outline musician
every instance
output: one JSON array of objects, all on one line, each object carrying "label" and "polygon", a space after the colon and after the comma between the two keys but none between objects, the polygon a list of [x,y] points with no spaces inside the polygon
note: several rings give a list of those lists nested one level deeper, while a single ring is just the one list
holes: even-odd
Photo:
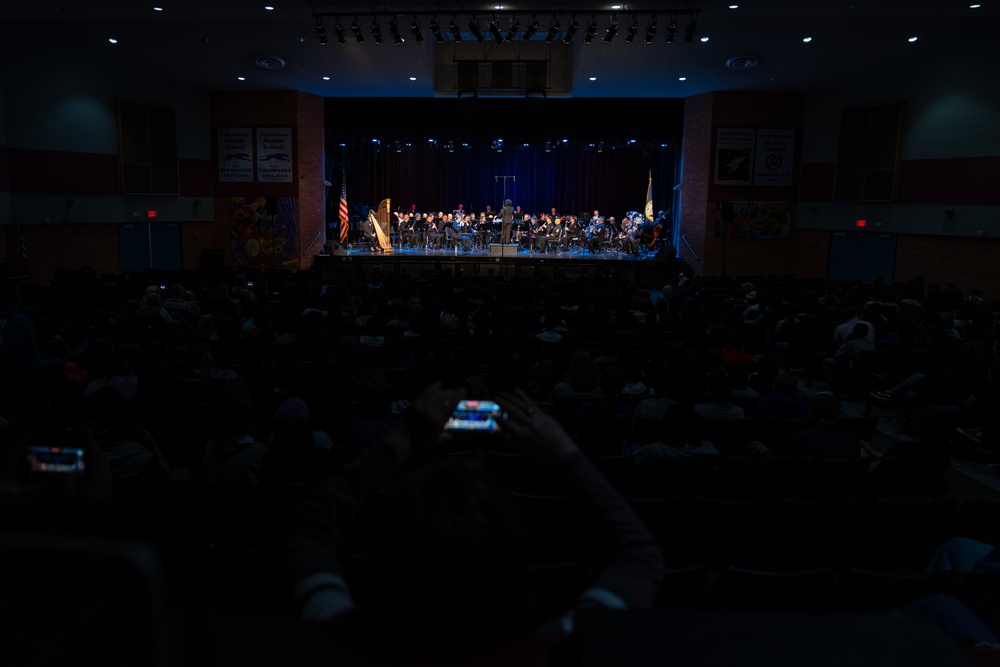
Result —
[{"label": "musician", "polygon": [[468,215],[463,215],[458,218],[455,223],[455,238],[461,246],[463,252],[471,252],[474,246],[473,235],[473,231],[471,225],[471,221]]},{"label": "musician", "polygon": [[413,232],[415,221],[413,212],[399,216],[398,230],[399,229],[400,242],[405,245],[408,245]]},{"label": "musician", "polygon": [[634,218],[627,214],[622,225],[621,249],[629,255],[639,255],[639,248],[640,236],[642,229],[641,218],[639,214],[634,214]]},{"label": "musician", "polygon": [[376,234],[374,226],[370,216],[369,216],[362,219],[360,227],[364,238],[369,247],[369,252],[375,252],[381,250]]},{"label": "musician", "polygon": [[581,240],[583,232],[578,220],[577,216],[571,215],[564,220],[563,245],[563,251],[568,250],[571,245],[574,245]]},{"label": "musician", "polygon": [[[510,199],[505,199],[503,208],[500,213],[502,223],[501,232],[501,236],[503,244],[509,244],[511,237],[514,210]],[[487,210],[489,210],[489,206],[487,206]]]},{"label": "musician", "polygon": [[546,244],[543,249],[543,252],[547,252],[549,246],[555,246],[557,253],[563,241],[563,238],[565,234],[565,226],[562,219],[557,217],[549,226]]},{"label": "musician", "polygon": [[547,245],[548,235],[548,231],[552,223],[551,219],[547,216],[543,214],[535,223],[531,232],[531,251],[544,252]]},{"label": "musician", "polygon": [[601,244],[607,239],[607,227],[603,217],[598,217],[596,222],[591,228],[588,234],[587,240],[588,244],[588,251],[592,254],[599,252]]},{"label": "musician", "polygon": [[435,249],[441,249],[445,236],[444,230],[445,218],[443,212],[439,212],[438,216],[429,222],[425,235],[426,240],[428,247]]},{"label": "musician", "polygon": [[486,222],[482,215],[477,219],[473,213],[471,224],[477,246],[481,248],[485,248],[493,241],[493,235],[492,222]]}]

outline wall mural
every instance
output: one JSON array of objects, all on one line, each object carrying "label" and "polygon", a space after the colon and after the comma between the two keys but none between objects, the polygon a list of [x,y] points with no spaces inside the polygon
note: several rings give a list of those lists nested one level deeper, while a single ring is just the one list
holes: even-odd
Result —
[{"label": "wall mural", "polygon": [[260,268],[281,268],[296,267],[298,263],[297,220],[296,216],[297,198],[285,197],[230,197],[231,243],[233,265]]},{"label": "wall mural", "polygon": [[786,239],[790,237],[791,217],[791,205],[787,202],[725,201],[720,201],[716,203],[715,234],[716,238],[773,239]]}]

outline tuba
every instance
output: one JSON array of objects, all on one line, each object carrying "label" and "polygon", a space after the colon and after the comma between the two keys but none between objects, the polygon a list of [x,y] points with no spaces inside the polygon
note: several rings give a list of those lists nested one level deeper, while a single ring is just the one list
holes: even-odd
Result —
[{"label": "tuba", "polygon": [[390,199],[387,198],[381,201],[376,212],[369,210],[369,218],[373,224],[376,236],[381,250],[385,252],[393,252],[390,241]]}]

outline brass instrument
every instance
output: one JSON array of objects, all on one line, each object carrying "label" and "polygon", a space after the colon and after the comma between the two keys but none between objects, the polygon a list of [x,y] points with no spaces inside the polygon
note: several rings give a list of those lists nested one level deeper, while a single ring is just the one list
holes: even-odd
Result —
[{"label": "brass instrument", "polygon": [[386,197],[379,205],[377,211],[373,211],[369,210],[369,219],[373,225],[380,249],[384,252],[394,252],[389,239],[390,235],[390,199]]}]

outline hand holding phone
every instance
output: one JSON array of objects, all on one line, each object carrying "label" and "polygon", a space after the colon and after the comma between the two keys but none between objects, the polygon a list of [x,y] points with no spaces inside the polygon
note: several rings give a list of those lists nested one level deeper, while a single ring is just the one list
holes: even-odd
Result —
[{"label": "hand holding phone", "polygon": [[84,449],[75,447],[61,447],[42,445],[30,445],[25,448],[30,472],[61,474],[66,474],[84,471],[85,465],[83,457]]},{"label": "hand holding phone", "polygon": [[495,432],[501,430],[502,410],[496,402],[491,400],[462,399],[458,403],[445,425],[445,430],[459,430],[485,432]]}]

